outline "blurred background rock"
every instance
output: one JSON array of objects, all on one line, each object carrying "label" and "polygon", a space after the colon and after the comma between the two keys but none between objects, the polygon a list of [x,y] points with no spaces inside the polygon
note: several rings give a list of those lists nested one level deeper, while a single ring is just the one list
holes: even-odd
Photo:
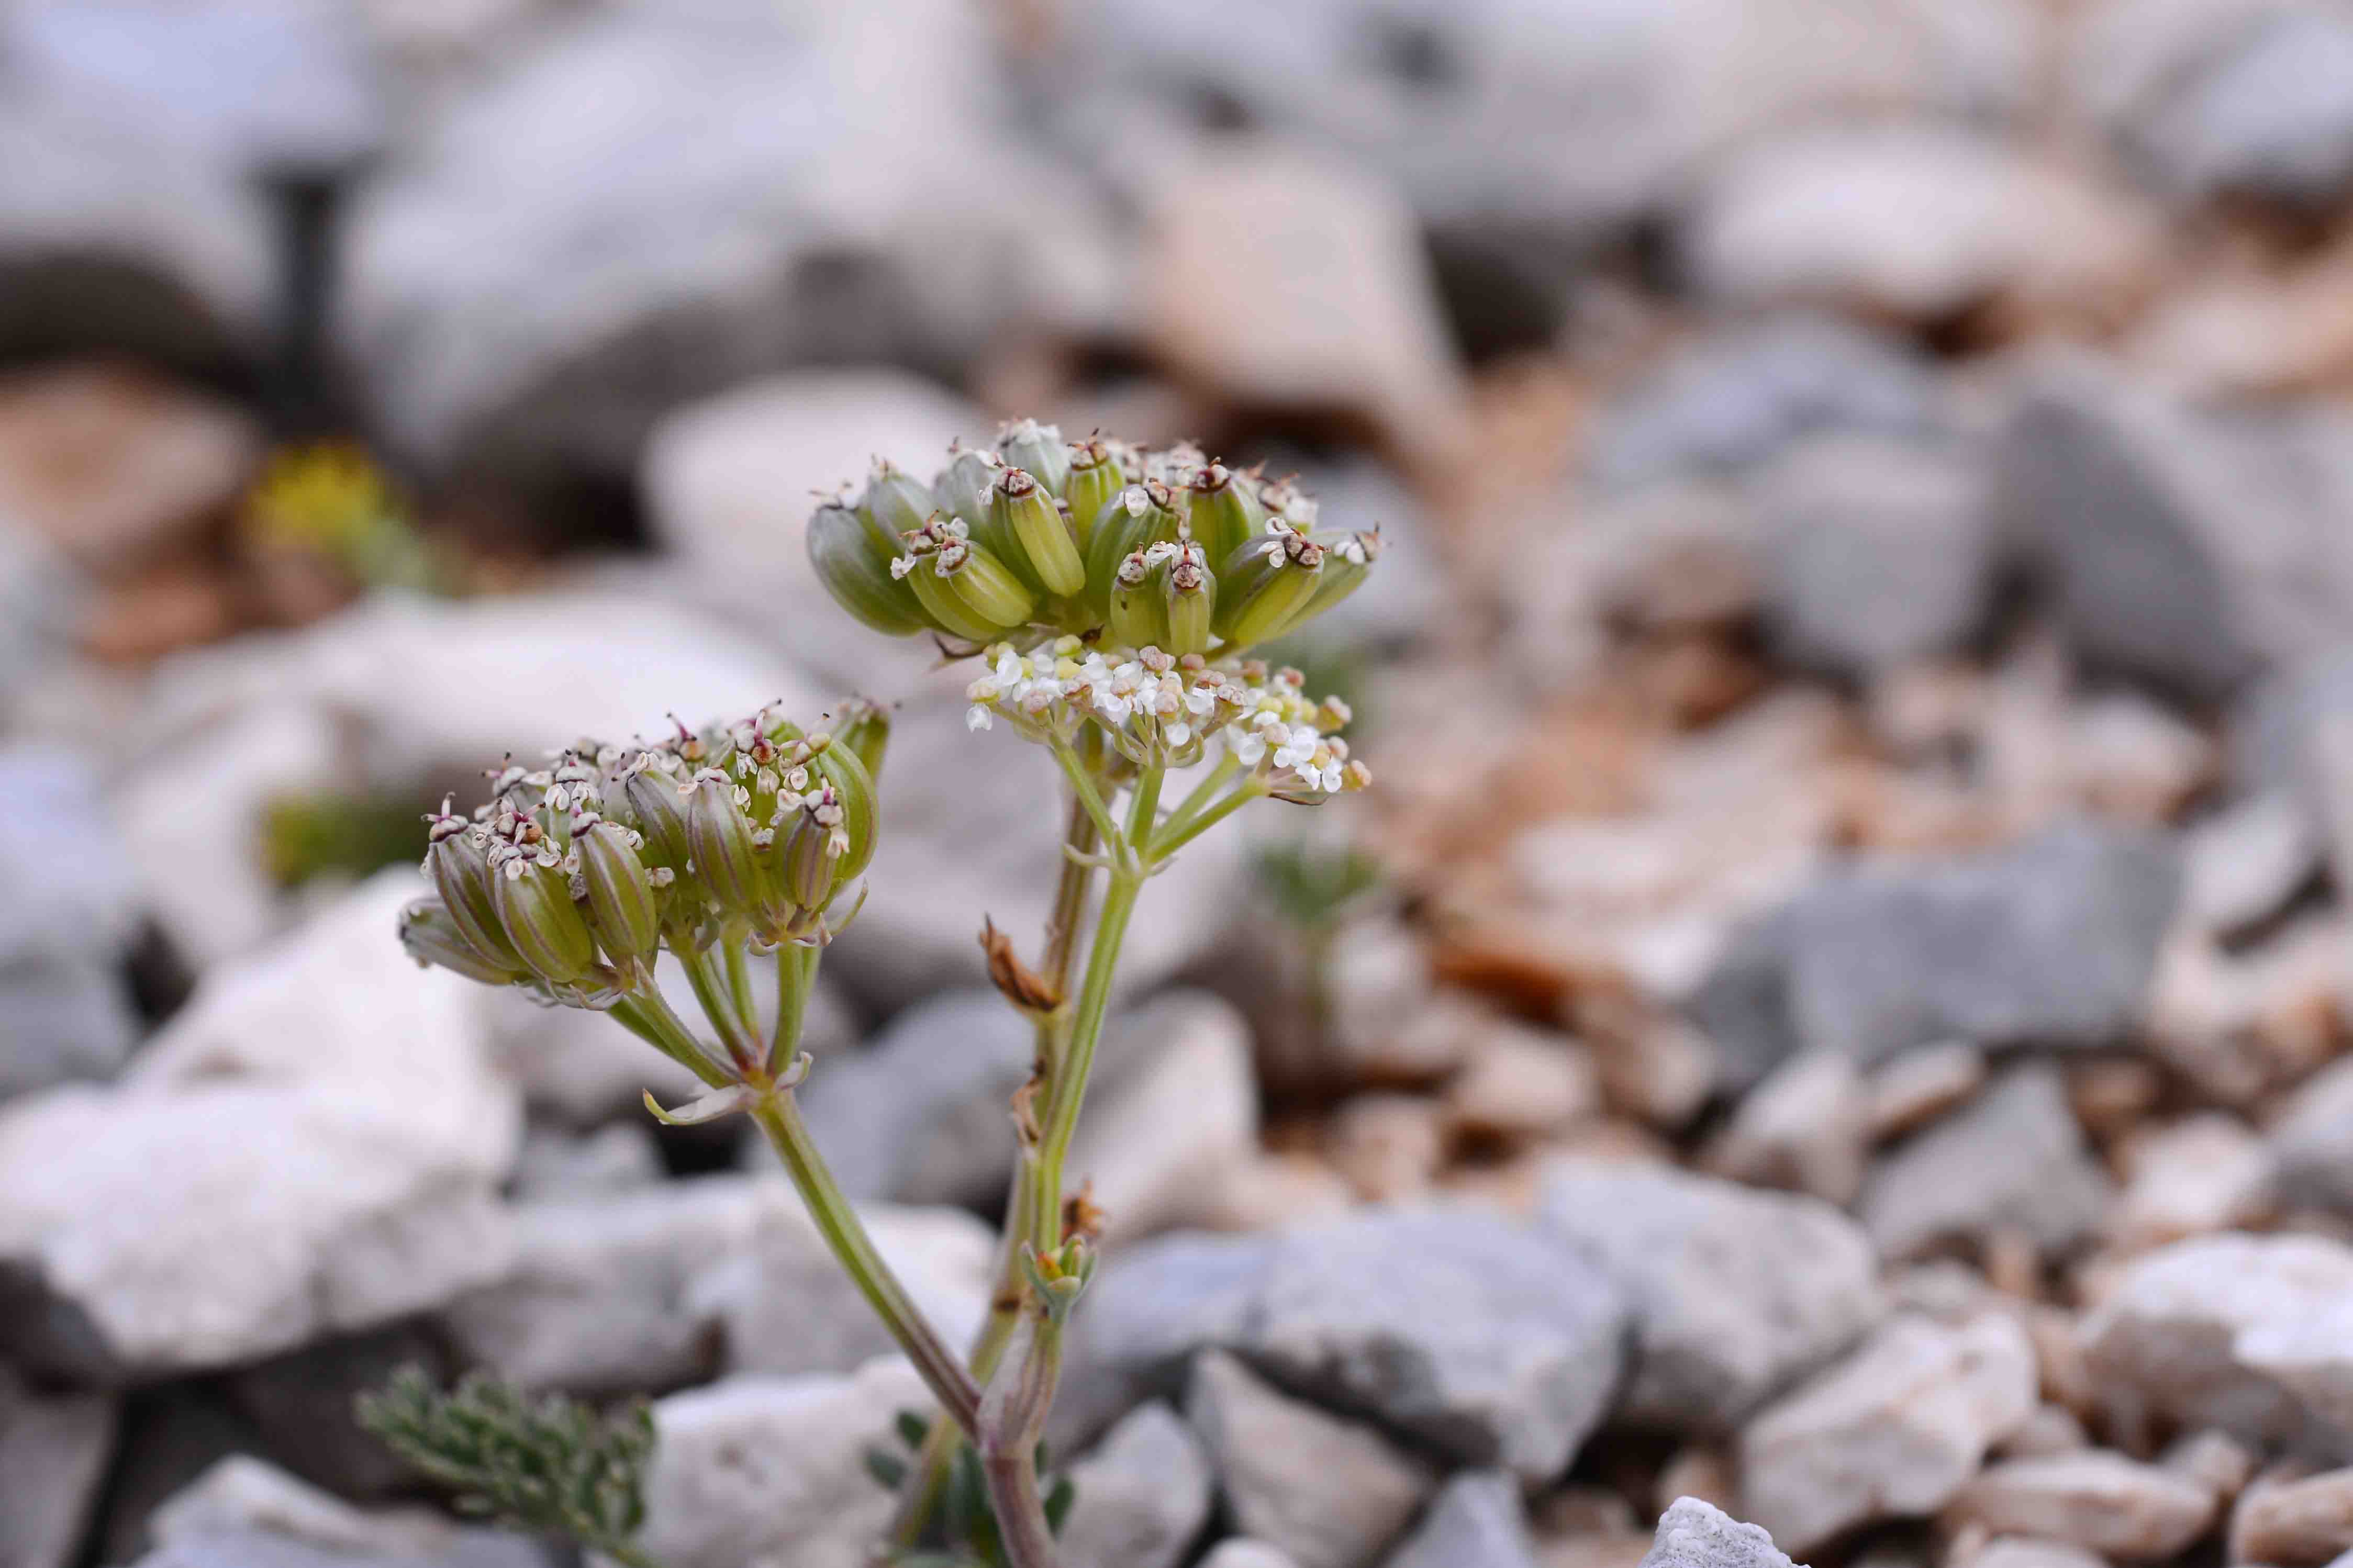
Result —
[{"label": "blurred background rock", "polygon": [[[1353,702],[1379,787],[1332,819],[1200,845],[1153,888],[1081,1153],[1115,1240],[1060,1422],[1079,1478],[1075,1563],[1269,1562],[1629,1568],[1679,1492],[1719,1500],[1816,1563],[2326,1563],[2353,1541],[2353,1059],[2345,1057],[2353,729],[2353,6],[2308,0],[6,0],[0,56],[0,1568],[537,1563],[539,1548],[463,1530],[349,1421],[350,1394],[411,1360],[602,1397],[665,1394],[652,1542],[676,1568],[850,1564],[887,1507],[860,1454],[913,1393],[759,1158],[638,1110],[677,1086],[620,1032],[415,973],[391,941],[427,806],[507,750],[856,690],[899,704],[874,901],[829,963],[809,1112],[915,1291],[953,1327],[980,1311],[1022,1040],[979,984],[978,918],[1033,930],[1055,865],[1040,758],[962,731],[958,679],[838,615],[803,565],[812,499],[884,455],[920,472],[1013,414],[1269,462],[1393,544],[1376,583],[1293,658]],[[706,1472],[745,1449],[796,1455],[790,1470]]]}]

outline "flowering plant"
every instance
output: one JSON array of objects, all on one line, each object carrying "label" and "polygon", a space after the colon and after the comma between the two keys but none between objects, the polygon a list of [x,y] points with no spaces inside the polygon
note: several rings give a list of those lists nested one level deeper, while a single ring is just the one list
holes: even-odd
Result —
[{"label": "flowering plant", "polygon": [[[419,961],[607,1015],[698,1075],[708,1092],[657,1117],[677,1123],[748,1113],[774,1146],[828,1245],[941,1405],[906,1475],[893,1550],[960,1550],[1024,1568],[1055,1561],[1036,1456],[1059,1380],[1063,1326],[1094,1271],[1100,1214],[1064,1177],[1124,937],[1145,882],[1195,839],[1258,798],[1313,804],[1370,782],[1340,737],[1346,706],[1307,697],[1301,676],[1250,656],[1252,645],[1296,628],[1356,591],[1380,552],[1378,535],[1320,531],[1314,502],[1288,482],[1232,470],[1188,446],[1150,452],[1098,438],[1066,446],[1056,430],[1026,421],[1002,431],[995,451],[956,447],[933,485],[879,461],[861,496],[828,500],[808,526],[810,559],[835,599],[869,626],[896,635],[932,634],[952,658],[981,661],[966,689],[972,729],[1005,728],[1052,752],[1064,778],[1063,869],[1035,964],[991,924],[981,936],[994,984],[1035,1025],[1035,1067],[1012,1105],[1019,1148],[989,1318],[965,1355],[949,1349],[885,1264],[811,1141],[792,1092],[812,1065],[799,1047],[802,1016],[824,949],[857,912],[880,826],[875,791],[889,725],[872,703],[849,703],[812,731],[773,712],[628,747],[584,741],[537,771],[508,764],[472,814],[432,816],[426,866],[438,895],[406,911],[401,937]],[[992,1505],[984,1544],[941,1541],[940,1495],[968,1444]],[[709,1035],[689,1026],[653,983],[653,960],[666,950],[684,967]],[[779,999],[772,1017],[756,1006],[749,966],[774,962]],[[1173,773],[1201,768],[1174,805],[1163,800]]]}]

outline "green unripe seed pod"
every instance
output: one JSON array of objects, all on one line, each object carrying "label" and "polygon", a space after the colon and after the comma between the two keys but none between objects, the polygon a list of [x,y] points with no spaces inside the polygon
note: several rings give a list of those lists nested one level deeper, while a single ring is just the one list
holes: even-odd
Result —
[{"label": "green unripe seed pod", "polygon": [[1323,581],[1310,603],[1291,623],[1293,628],[1341,604],[1364,584],[1382,547],[1377,529],[1367,532],[1341,536],[1326,547],[1322,573]]},{"label": "green unripe seed pod", "polygon": [[1085,565],[1071,528],[1056,501],[1037,478],[1019,467],[1005,468],[990,490],[990,521],[985,534],[976,530],[975,540],[1000,556],[1021,578],[1040,592],[1059,595],[1075,595],[1085,585]]},{"label": "green unripe seed pod", "polygon": [[544,864],[535,858],[517,852],[498,868],[492,887],[501,924],[525,964],[542,979],[554,984],[575,984],[588,977],[596,968],[596,943],[589,926],[571,895],[567,878],[558,867]]},{"label": "green unripe seed pod", "polygon": [[879,838],[879,799],[874,775],[857,751],[839,740],[812,757],[809,766],[833,792],[842,813],[840,826],[848,839],[848,849],[834,867],[834,885],[837,889],[866,870],[874,857]]},{"label": "green unripe seed pod", "polygon": [[518,963],[511,967],[488,955],[459,931],[447,906],[436,899],[411,903],[400,916],[399,937],[406,951],[421,966],[441,967],[478,983],[494,985],[509,984],[529,978],[528,972]]},{"label": "green unripe seed pod", "polygon": [[620,793],[632,819],[644,837],[646,857],[652,865],[683,875],[693,858],[687,828],[686,803],[676,780],[653,763],[652,756],[642,753],[622,780]]},{"label": "green unripe seed pod", "polygon": [[1218,635],[1235,646],[1245,646],[1275,637],[1311,602],[1321,584],[1322,548],[1301,535],[1287,530],[1250,542],[1235,553],[1219,573],[1219,595],[1212,623]]},{"label": "green unripe seed pod", "polygon": [[807,531],[807,548],[813,569],[832,597],[861,623],[888,636],[907,636],[923,631],[928,625],[914,593],[891,573],[892,563],[903,552],[899,537],[869,515],[834,501],[826,501],[812,513]]},{"label": "green unripe seed pod", "polygon": [[1208,567],[1202,548],[1197,542],[1186,542],[1175,556],[1155,572],[1155,581],[1166,599],[1166,640],[1159,645],[1167,654],[1178,658],[1207,651],[1212,637],[1217,584]]},{"label": "green unripe seed pod", "polygon": [[1134,552],[1123,562],[1111,595],[1108,625],[1113,640],[1133,649],[1161,646],[1167,635],[1166,605],[1165,596],[1154,581],[1155,567],[1146,552]]},{"label": "green unripe seed pod", "polygon": [[1267,515],[1257,495],[1254,483],[1213,461],[1197,470],[1186,492],[1187,516],[1193,538],[1201,544],[1210,561],[1223,563],[1242,546],[1264,531]]},{"label": "green unripe seed pod", "polygon": [[521,970],[522,961],[503,930],[497,912],[493,891],[494,874],[480,833],[463,818],[445,813],[433,821],[425,867],[439,895],[446,918],[460,938],[497,966]]},{"label": "green unripe seed pod", "polygon": [[1156,543],[1175,542],[1183,531],[1183,520],[1167,488],[1156,481],[1149,480],[1126,488],[1100,512],[1092,531],[1086,559],[1085,603],[1091,614],[1107,619],[1114,584],[1128,556]]},{"label": "green unripe seed pod", "polygon": [[992,628],[989,637],[1027,622],[1037,604],[1037,596],[991,552],[976,543],[962,541],[940,552],[936,578],[946,584],[972,616]]},{"label": "green unripe seed pod", "polygon": [[888,711],[879,703],[862,698],[849,700],[841,705],[830,732],[832,747],[845,750],[858,760],[871,778],[878,777],[889,738],[891,722]]},{"label": "green unripe seed pod", "polygon": [[1034,419],[1025,419],[1001,428],[997,441],[998,455],[1007,465],[1029,472],[1053,498],[1064,497],[1071,464],[1069,450],[1057,426],[1041,425]]},{"label": "green unripe seed pod", "polygon": [[599,820],[576,828],[574,835],[586,895],[588,923],[600,946],[617,965],[625,968],[649,962],[659,948],[660,931],[654,885],[628,829]]},{"label": "green unripe seed pod", "polygon": [[977,530],[986,520],[987,507],[987,497],[1000,465],[987,454],[958,446],[952,448],[949,463],[935,479],[933,487],[934,506],[965,523],[968,530]]},{"label": "green unripe seed pod", "polygon": [[765,914],[767,889],[752,826],[736,796],[737,787],[723,770],[708,767],[698,773],[688,795],[686,816],[695,872],[712,900],[730,914],[748,917]]},{"label": "green unripe seed pod", "polygon": [[945,579],[939,576],[933,559],[920,559],[907,579],[932,623],[940,630],[967,642],[984,644],[994,640],[1002,629],[995,623],[972,612]]},{"label": "green unripe seed pod", "polygon": [[891,536],[894,545],[902,535],[921,530],[937,505],[930,488],[902,468],[883,458],[875,463],[859,508]]},{"label": "green unripe seed pod", "polygon": [[821,910],[831,897],[836,885],[834,868],[841,856],[836,852],[833,826],[821,820],[822,816],[840,815],[828,788],[808,805],[794,812],[790,820],[778,828],[774,855],[778,888],[797,911],[809,912]]},{"label": "green unripe seed pod", "polygon": [[1110,446],[1097,437],[1072,447],[1070,471],[1063,494],[1078,547],[1082,556],[1087,553],[1097,521],[1106,505],[1115,499],[1129,482]]}]

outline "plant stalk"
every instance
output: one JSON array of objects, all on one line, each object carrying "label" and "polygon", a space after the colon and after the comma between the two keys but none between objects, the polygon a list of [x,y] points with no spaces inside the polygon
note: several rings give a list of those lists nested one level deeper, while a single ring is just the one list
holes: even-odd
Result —
[{"label": "plant stalk", "polygon": [[777,1152],[829,1248],[914,1366],[950,1418],[968,1433],[976,1429],[981,1393],[973,1379],[921,1312],[881,1255],[815,1147],[790,1092],[768,1092],[752,1109],[752,1114]]}]

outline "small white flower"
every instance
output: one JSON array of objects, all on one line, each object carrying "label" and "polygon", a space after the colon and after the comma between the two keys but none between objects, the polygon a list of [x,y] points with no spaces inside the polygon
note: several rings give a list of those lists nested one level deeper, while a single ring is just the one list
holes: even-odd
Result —
[{"label": "small white flower", "polygon": [[1163,735],[1166,744],[1175,747],[1183,747],[1191,740],[1193,732],[1190,724],[1181,721],[1176,721],[1164,725]]},{"label": "small white flower", "polygon": [[967,710],[966,718],[967,731],[982,731],[993,728],[993,714],[989,707],[976,702]]}]

